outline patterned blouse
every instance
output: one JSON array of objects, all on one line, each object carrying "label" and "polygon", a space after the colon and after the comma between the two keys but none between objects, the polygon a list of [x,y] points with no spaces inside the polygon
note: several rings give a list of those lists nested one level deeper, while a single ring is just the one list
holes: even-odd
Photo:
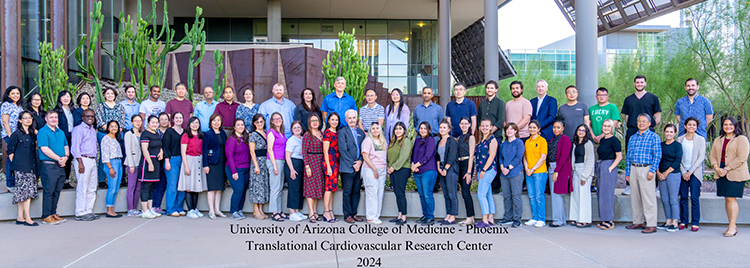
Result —
[{"label": "patterned blouse", "polygon": [[239,105],[236,112],[236,118],[239,119],[243,119],[243,122],[244,120],[246,126],[248,126],[252,123],[252,119],[254,115],[258,112],[260,105],[256,104],[254,104],[252,108],[249,108],[243,104],[244,105]]},{"label": "patterned blouse", "polygon": [[105,127],[108,122],[113,120],[117,121],[121,128],[125,126],[125,111],[123,106],[119,103],[115,103],[115,106],[111,108],[105,103],[101,103],[100,105],[97,105],[96,115],[97,127],[100,130]]},{"label": "patterned blouse", "polygon": [[108,136],[110,135],[106,135],[102,138],[101,145],[101,162],[106,163],[110,162],[110,159],[117,158],[121,158],[123,157],[121,149],[119,142],[115,139]]},{"label": "patterned blouse", "polygon": [[[489,139],[479,142],[476,146],[475,152],[476,166],[476,172],[477,174],[484,169],[486,163],[490,154],[490,146],[491,142],[495,139],[494,135],[490,135]],[[492,164],[488,170],[492,170],[496,169],[496,164],[494,160],[495,159],[491,159]]]},{"label": "patterned blouse", "polygon": [[550,140],[548,144],[548,148],[547,161],[548,163],[552,163],[556,162],[556,153],[558,144],[562,136],[563,135],[559,135]]},{"label": "patterned blouse", "polygon": [[23,111],[23,108],[10,102],[3,102],[0,108],[0,114],[4,115],[9,114],[9,125],[11,133],[6,133],[4,127],[2,130],[2,138],[9,137],[12,133],[16,131],[17,127],[18,119],[19,114]]}]

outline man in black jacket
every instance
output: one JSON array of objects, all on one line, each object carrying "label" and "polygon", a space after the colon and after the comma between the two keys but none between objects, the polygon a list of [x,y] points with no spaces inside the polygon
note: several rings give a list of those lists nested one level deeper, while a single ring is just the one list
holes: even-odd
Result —
[{"label": "man in black jacket", "polygon": [[360,190],[362,183],[360,175],[360,171],[363,161],[361,153],[361,145],[364,139],[365,135],[364,131],[356,125],[358,115],[356,110],[351,109],[346,111],[345,118],[348,126],[344,126],[338,133],[338,147],[340,156],[339,161],[339,171],[343,185],[343,210],[345,221],[348,223],[362,222],[363,220],[357,217],[357,209],[360,197]]}]

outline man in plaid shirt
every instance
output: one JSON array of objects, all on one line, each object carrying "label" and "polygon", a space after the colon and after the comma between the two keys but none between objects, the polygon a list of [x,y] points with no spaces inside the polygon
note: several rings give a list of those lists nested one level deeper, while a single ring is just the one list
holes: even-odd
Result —
[{"label": "man in plaid shirt", "polygon": [[[662,155],[661,146],[661,140],[659,136],[649,129],[652,120],[648,114],[643,113],[639,115],[637,120],[638,132],[631,136],[627,145],[626,166],[626,179],[630,182],[632,190],[631,202],[633,213],[633,224],[626,226],[627,229],[643,229],[642,233],[652,233],[656,232],[657,217],[657,209],[655,191],[656,184],[654,178]],[[644,218],[646,223],[644,226]]]}]

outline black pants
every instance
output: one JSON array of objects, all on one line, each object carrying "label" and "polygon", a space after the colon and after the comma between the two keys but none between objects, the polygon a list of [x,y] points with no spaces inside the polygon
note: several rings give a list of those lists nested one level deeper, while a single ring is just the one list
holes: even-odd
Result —
[{"label": "black pants", "polygon": [[152,193],[153,207],[155,208],[159,208],[164,197],[167,185],[167,181],[164,166],[164,160],[162,160],[160,165],[161,169],[160,174],[160,178],[158,182],[154,182]]},{"label": "black pants", "polygon": [[141,202],[146,202],[153,199],[153,192],[154,185],[158,182],[142,182],[141,185],[141,189],[140,196]]},{"label": "black pants", "polygon": [[398,210],[402,215],[407,215],[407,204],[405,195],[406,185],[408,180],[411,175],[411,169],[403,167],[390,174],[390,178],[396,199]]},{"label": "black pants", "polygon": [[464,177],[468,170],[468,164],[469,160],[458,161],[459,174],[459,178],[458,179],[460,183],[462,195],[465,205],[467,218],[475,216],[473,201],[470,190],[471,182],[467,183]]},{"label": "black pants", "polygon": [[292,158],[292,165],[297,174],[295,179],[291,179],[291,172],[286,164],[284,165],[284,169],[287,180],[288,189],[287,196],[287,207],[290,209],[302,209],[304,199],[302,198],[303,192],[304,163],[302,159],[298,159]]},{"label": "black pants", "polygon": [[362,180],[360,176],[360,172],[348,173],[341,172],[340,175],[342,180],[343,188],[343,211],[344,217],[356,216],[359,202]]},{"label": "black pants", "polygon": [[57,208],[61,190],[62,190],[66,178],[65,173],[65,168],[59,166],[59,165],[51,163],[41,163],[40,173],[43,190],[43,198],[42,219],[46,218],[51,215],[57,214]]},{"label": "black pants", "polygon": [[[501,190],[500,176],[501,172],[497,172],[497,173],[494,179],[491,184],[491,189],[493,194],[495,193],[499,193]],[[495,160],[497,164],[498,169],[496,170],[500,171],[499,168],[499,158],[500,152],[499,150],[497,151]],[[498,149],[500,144],[498,140]]]},{"label": "black pants", "polygon": [[452,167],[449,171],[448,169],[446,176],[438,175],[438,178],[442,188],[443,188],[443,192],[444,200],[446,208],[446,214],[456,216],[458,213],[458,201],[457,197],[458,177],[457,171]]}]

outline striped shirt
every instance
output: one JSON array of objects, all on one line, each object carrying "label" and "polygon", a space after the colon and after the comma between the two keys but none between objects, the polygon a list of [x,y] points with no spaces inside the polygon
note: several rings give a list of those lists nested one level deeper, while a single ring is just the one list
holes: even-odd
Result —
[{"label": "striped shirt", "polygon": [[627,147],[628,148],[626,158],[626,176],[630,176],[630,169],[632,164],[645,164],[650,165],[649,172],[655,173],[658,167],[662,157],[661,140],[657,134],[650,130],[646,130],[644,133],[637,132],[630,137]]},{"label": "striped shirt", "polygon": [[362,121],[364,131],[369,131],[370,126],[374,122],[378,122],[379,119],[385,119],[385,110],[383,106],[379,104],[375,103],[374,107],[370,108],[369,105],[365,105],[360,108],[359,112],[360,118]]}]

